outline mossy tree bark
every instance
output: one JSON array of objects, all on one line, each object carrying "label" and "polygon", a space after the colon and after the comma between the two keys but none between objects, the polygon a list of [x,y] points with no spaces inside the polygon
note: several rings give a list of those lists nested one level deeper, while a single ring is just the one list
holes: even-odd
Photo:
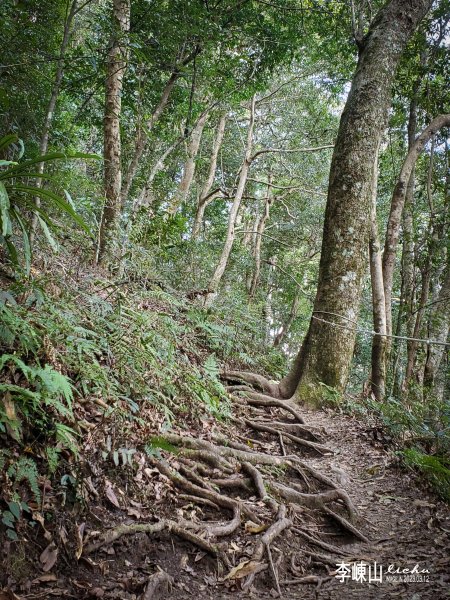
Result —
[{"label": "mossy tree bark", "polygon": [[[345,389],[354,348],[356,332],[349,320],[354,321],[358,316],[363,279],[367,266],[367,251],[370,227],[369,217],[373,191],[373,167],[381,138],[386,125],[393,79],[402,52],[415,29],[432,4],[431,0],[392,0],[379,11],[360,46],[359,60],[350,91],[341,119],[331,165],[317,293],[312,318],[302,348],[286,381],[281,383],[280,391],[284,393],[296,383],[295,399],[299,401],[320,399],[323,391],[321,383],[341,392]],[[331,324],[320,321],[316,317],[335,322]]]}]

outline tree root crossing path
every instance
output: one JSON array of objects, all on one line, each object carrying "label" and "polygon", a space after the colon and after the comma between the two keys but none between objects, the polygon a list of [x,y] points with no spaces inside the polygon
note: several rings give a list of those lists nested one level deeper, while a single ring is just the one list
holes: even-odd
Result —
[{"label": "tree root crossing path", "polygon": [[[232,401],[232,416],[224,423],[206,419],[203,429],[158,435],[152,451],[143,458],[139,487],[151,490],[147,504],[132,499],[132,492],[105,513],[96,515],[95,529],[82,538],[75,580],[92,582],[89,592],[99,597],[140,599],[161,598],[212,598],[363,599],[402,598],[413,600],[445,598],[449,585],[450,520],[448,508],[426,489],[416,476],[400,467],[398,459],[380,430],[330,410],[312,410],[266,395],[271,386],[232,372],[223,375]],[[113,492],[108,495],[113,505],[117,499]]]}]

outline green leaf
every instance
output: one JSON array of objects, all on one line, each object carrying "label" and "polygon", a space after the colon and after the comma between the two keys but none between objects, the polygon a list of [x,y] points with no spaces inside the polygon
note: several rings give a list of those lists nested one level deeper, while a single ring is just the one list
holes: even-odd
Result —
[{"label": "green leaf", "polygon": [[49,229],[47,225],[43,219],[38,215],[38,220],[40,224],[42,230],[48,242],[52,249],[55,253],[58,253],[59,249],[59,245],[58,244],[51,234]]},{"label": "green leaf", "polygon": [[53,192],[45,189],[22,185],[15,185],[10,188],[13,190],[25,192],[48,200],[52,200],[54,204],[60,208],[74,220],[90,235],[90,229],[84,221],[65,200]]},{"label": "green leaf", "polygon": [[13,514],[9,511],[4,511],[3,514],[2,519],[2,523],[6,525],[8,527],[14,527],[14,521],[15,519]]},{"label": "green leaf", "polygon": [[174,454],[178,453],[178,449],[164,438],[165,437],[159,436],[154,436],[150,438],[147,448],[152,450],[157,449],[161,449]]},{"label": "green leaf", "polygon": [[20,504],[16,502],[8,502],[8,507],[10,511],[14,516],[18,521],[20,518],[21,513]]},{"label": "green leaf", "polygon": [[9,134],[0,139],[0,151],[9,146],[17,141],[18,141],[18,136],[14,134]]},{"label": "green leaf", "polygon": [[3,237],[11,235],[12,229],[9,211],[10,211],[10,203],[9,196],[4,184],[0,181],[0,215],[2,223],[2,233]]},{"label": "green leaf", "polygon": [[3,179],[26,169],[32,165],[58,160],[77,159],[77,158],[84,159],[92,159],[99,160],[101,159],[100,155],[83,153],[78,152],[72,153],[54,152],[39,156],[36,158],[25,161],[16,166],[15,166],[0,174],[0,178]]},{"label": "green leaf", "polygon": [[16,161],[0,160],[0,167],[2,166],[13,165],[17,165],[18,163]]},{"label": "green leaf", "polygon": [[7,537],[13,541],[18,541],[18,536],[14,529],[8,529],[6,533]]}]

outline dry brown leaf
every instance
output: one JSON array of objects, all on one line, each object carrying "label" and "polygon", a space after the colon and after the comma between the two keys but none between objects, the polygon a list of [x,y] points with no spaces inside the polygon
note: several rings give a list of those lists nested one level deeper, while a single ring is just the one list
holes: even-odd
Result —
[{"label": "dry brown leaf", "polygon": [[14,421],[17,420],[17,417],[15,409],[15,405],[12,399],[10,392],[6,392],[3,398],[2,399],[4,405],[6,416],[10,421]]},{"label": "dry brown leaf", "polygon": [[256,534],[266,530],[268,526],[267,524],[262,524],[258,525],[251,521],[247,521],[245,524],[245,532],[248,533]]},{"label": "dry brown leaf", "polygon": [[33,584],[58,581],[57,580],[57,576],[53,573],[47,573],[45,574],[40,576],[36,578],[32,581]]},{"label": "dry brown leaf", "polygon": [[107,482],[105,489],[105,494],[108,499],[111,503],[112,504],[118,508],[122,508],[121,507],[114,491],[110,482]]},{"label": "dry brown leaf", "polygon": [[42,565],[42,570],[45,572],[49,571],[55,564],[57,559],[58,553],[58,549],[55,543],[51,542],[44,550],[40,556],[40,561]]},{"label": "dry brown leaf", "polygon": [[255,574],[267,568],[267,564],[252,560],[247,560],[242,562],[231,570],[222,580],[223,581],[234,579],[241,579],[247,577],[248,575]]},{"label": "dry brown leaf", "polygon": [[85,523],[80,524],[82,525],[77,526],[76,531],[76,541],[77,545],[75,555],[77,560],[79,560],[82,554],[83,548],[83,537],[85,529]]}]

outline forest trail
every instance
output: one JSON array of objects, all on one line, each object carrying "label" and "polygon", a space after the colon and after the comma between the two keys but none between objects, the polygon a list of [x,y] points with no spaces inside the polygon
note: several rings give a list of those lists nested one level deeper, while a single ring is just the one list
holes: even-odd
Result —
[{"label": "forest trail", "polygon": [[[236,397],[231,425],[205,420],[202,431],[183,431],[179,437],[171,433],[155,442],[161,447],[147,465],[142,463],[133,483],[111,479],[105,486],[106,502],[95,502],[88,508],[92,519],[79,529],[79,564],[62,564],[57,577],[38,576],[26,597],[32,599],[52,597],[140,599],[171,598],[178,600],[196,597],[200,600],[236,598],[336,599],[340,598],[373,599],[395,598],[416,600],[449,598],[450,515],[447,506],[426,490],[416,476],[401,469],[381,430],[329,409],[317,411],[298,407],[305,421],[305,438],[314,438],[321,452],[293,441],[287,436],[299,423],[279,407],[250,407]],[[364,562],[366,580],[375,561],[385,569],[380,583],[352,580],[351,563]],[[430,573],[411,576],[425,581],[407,582],[408,576],[387,573],[389,564],[401,569],[427,569]],[[257,470],[250,463],[257,464],[265,485],[271,492],[271,500],[258,498]],[[285,432],[277,436],[245,425],[251,422],[257,426],[269,422]],[[324,505],[316,507],[307,500],[337,489],[339,497],[325,497]],[[342,583],[336,576],[336,564],[349,564],[348,579]],[[260,464],[273,461],[292,460],[289,468]],[[348,530],[356,526],[355,533],[368,541],[359,539]],[[149,535],[145,530],[147,522],[154,531]],[[347,501],[356,514],[350,518]],[[295,457],[302,461],[294,470]],[[180,531],[169,525],[177,521]],[[286,489],[293,495],[289,503]],[[386,581],[394,575],[399,581]]]}]

